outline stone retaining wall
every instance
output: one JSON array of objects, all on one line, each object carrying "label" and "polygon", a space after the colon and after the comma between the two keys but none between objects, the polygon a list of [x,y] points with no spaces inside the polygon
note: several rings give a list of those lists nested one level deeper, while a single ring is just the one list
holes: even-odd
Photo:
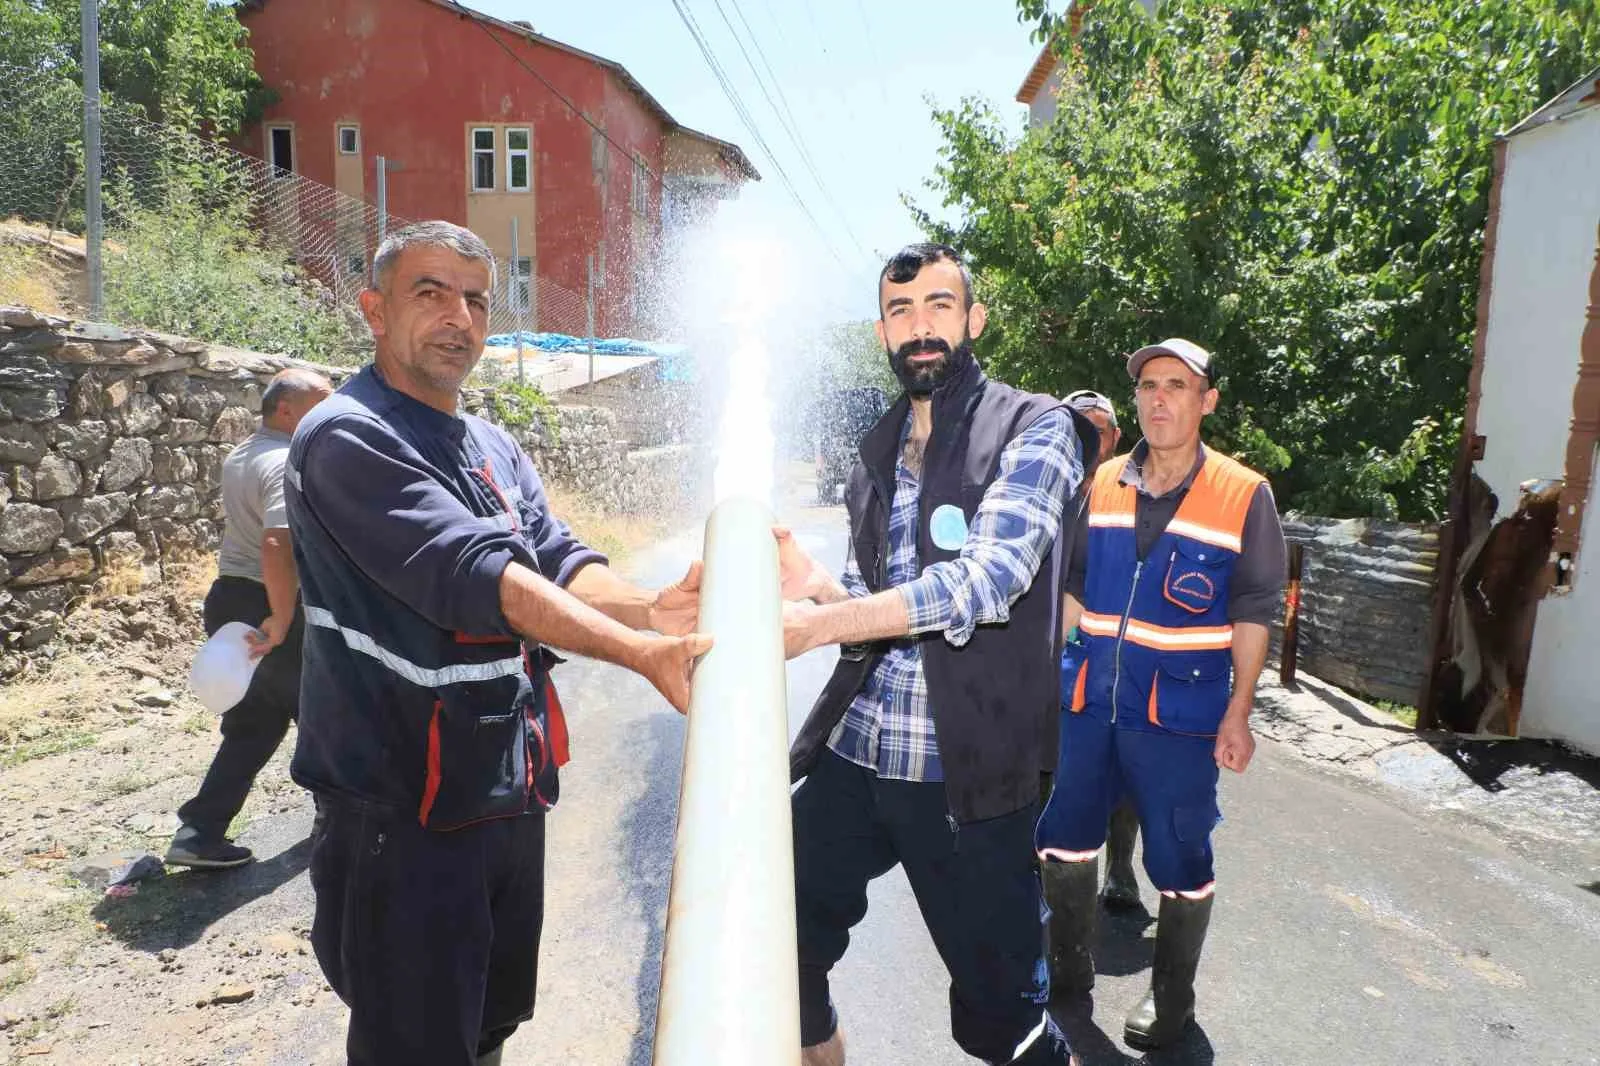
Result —
[{"label": "stone retaining wall", "polygon": [[[256,428],[262,389],[273,374],[287,366],[308,364],[156,333],[62,320],[15,308],[0,308],[0,639],[6,647],[33,648],[53,638],[69,605],[107,571],[127,567],[153,571],[176,557],[214,551],[221,535],[220,475],[223,459]],[[694,449],[657,449],[631,454],[617,431],[615,413],[601,408],[561,408],[541,412],[528,427],[515,431],[544,477],[583,493],[606,511],[650,511],[699,485]],[[485,406],[482,392],[467,392],[465,407],[480,414]],[[337,382],[350,371],[314,366]]]}]

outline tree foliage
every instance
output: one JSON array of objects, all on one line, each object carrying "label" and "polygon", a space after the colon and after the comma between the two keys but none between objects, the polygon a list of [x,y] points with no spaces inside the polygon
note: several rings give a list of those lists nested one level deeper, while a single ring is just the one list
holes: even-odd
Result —
[{"label": "tree foliage", "polygon": [[990,370],[1041,392],[1092,386],[1115,397],[1131,397],[1120,356],[1152,340],[1186,335],[1217,352],[1223,402],[1206,433],[1215,443],[1272,475],[1282,504],[1325,513],[1420,518],[1441,510],[1470,364],[1494,138],[1600,61],[1600,0],[1164,0],[1153,18],[1137,0],[1098,0],[1074,40],[1040,0],[1019,0],[1019,10],[1053,46],[1065,68],[1055,123],[1019,137],[989,108],[974,101],[935,114],[946,143],[931,187],[959,220],[949,225],[918,209],[924,229],[968,253],[993,316],[982,345]]},{"label": "tree foliage", "polygon": [[[271,98],[254,69],[246,31],[236,17],[233,5],[209,0],[99,0],[101,86],[106,96],[139,106],[151,120],[185,129],[230,134],[258,115]],[[0,66],[56,76],[64,82],[81,82],[82,47],[80,0],[0,0]]]}]

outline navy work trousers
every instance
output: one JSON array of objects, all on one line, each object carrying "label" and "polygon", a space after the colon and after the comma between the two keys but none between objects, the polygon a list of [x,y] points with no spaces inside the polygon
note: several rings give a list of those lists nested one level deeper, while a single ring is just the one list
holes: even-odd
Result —
[{"label": "navy work trousers", "polygon": [[1075,852],[1095,851],[1106,843],[1108,815],[1123,796],[1131,797],[1139,817],[1145,868],[1154,887],[1165,892],[1195,892],[1214,882],[1214,869],[1211,833],[1221,818],[1217,797],[1218,771],[1214,758],[1215,738],[1117,725],[1089,713],[1062,712],[1060,751],[1053,792],[1036,829],[1035,845],[1043,855],[1054,849]]},{"label": "navy work trousers", "polygon": [[545,824],[543,812],[489,820],[446,832],[423,829],[415,815],[377,812],[358,803],[324,796],[321,803],[325,819],[313,842],[310,875],[316,901],[312,943],[326,978],[351,1011],[347,1048],[349,1066],[472,1066],[478,1056],[496,1048],[533,1012],[543,911]]},{"label": "navy work trousers", "polygon": [[[988,820],[951,826],[943,783],[886,780],[825,748],[810,775],[792,796],[802,1043],[809,1046],[828,1040],[838,1025],[829,993],[828,972],[845,953],[851,929],[866,915],[868,882],[901,863],[935,945],[951,976],[949,998],[953,1038],[967,1053],[985,1061],[1007,1063],[1021,1041],[1040,1024],[1049,987],[1042,956],[1041,906],[1031,838],[1038,806]],[[893,1011],[892,1001],[874,1007]]]}]

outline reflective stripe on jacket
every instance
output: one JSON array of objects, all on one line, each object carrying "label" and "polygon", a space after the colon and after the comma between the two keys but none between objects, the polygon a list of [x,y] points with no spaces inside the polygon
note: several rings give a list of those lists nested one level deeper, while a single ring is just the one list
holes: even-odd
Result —
[{"label": "reflective stripe on jacket", "polygon": [[1128,458],[1110,462],[1098,471],[1090,497],[1084,610],[1078,627],[1087,651],[1072,691],[1070,709],[1105,717],[1123,726],[1214,736],[1230,698],[1232,627],[1228,619],[1229,584],[1251,500],[1264,478],[1233,460],[1209,449],[1205,462],[1169,524],[1142,561],[1138,559],[1135,533],[1137,489],[1121,481]]}]

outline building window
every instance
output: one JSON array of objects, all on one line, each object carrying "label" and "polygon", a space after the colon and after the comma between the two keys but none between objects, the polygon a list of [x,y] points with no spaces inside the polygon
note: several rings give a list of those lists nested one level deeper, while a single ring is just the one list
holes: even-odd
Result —
[{"label": "building window", "polygon": [[632,186],[632,207],[635,213],[643,215],[648,214],[650,173],[642,155],[635,153]]},{"label": "building window", "polygon": [[506,130],[507,156],[507,188],[512,191],[528,191],[531,186],[530,176],[531,138],[531,130],[524,128],[512,128]]},{"label": "building window", "polygon": [[359,127],[355,125],[339,125],[337,129],[338,150],[341,155],[359,155]]},{"label": "building window", "polygon": [[268,130],[268,147],[269,151],[268,162],[272,165],[272,177],[286,177],[294,172],[293,143],[293,129],[289,126],[270,126]]},{"label": "building window", "polygon": [[603,179],[607,166],[609,143],[603,131],[595,128],[591,135],[591,168],[593,177],[599,182]]},{"label": "building window", "polygon": [[471,133],[472,141],[472,187],[474,191],[491,191],[496,187],[495,176],[495,131],[491,128],[474,128]]},{"label": "building window", "polygon": [[366,269],[364,256],[359,253],[351,253],[347,256],[346,269],[347,273],[353,276],[363,275]]}]

